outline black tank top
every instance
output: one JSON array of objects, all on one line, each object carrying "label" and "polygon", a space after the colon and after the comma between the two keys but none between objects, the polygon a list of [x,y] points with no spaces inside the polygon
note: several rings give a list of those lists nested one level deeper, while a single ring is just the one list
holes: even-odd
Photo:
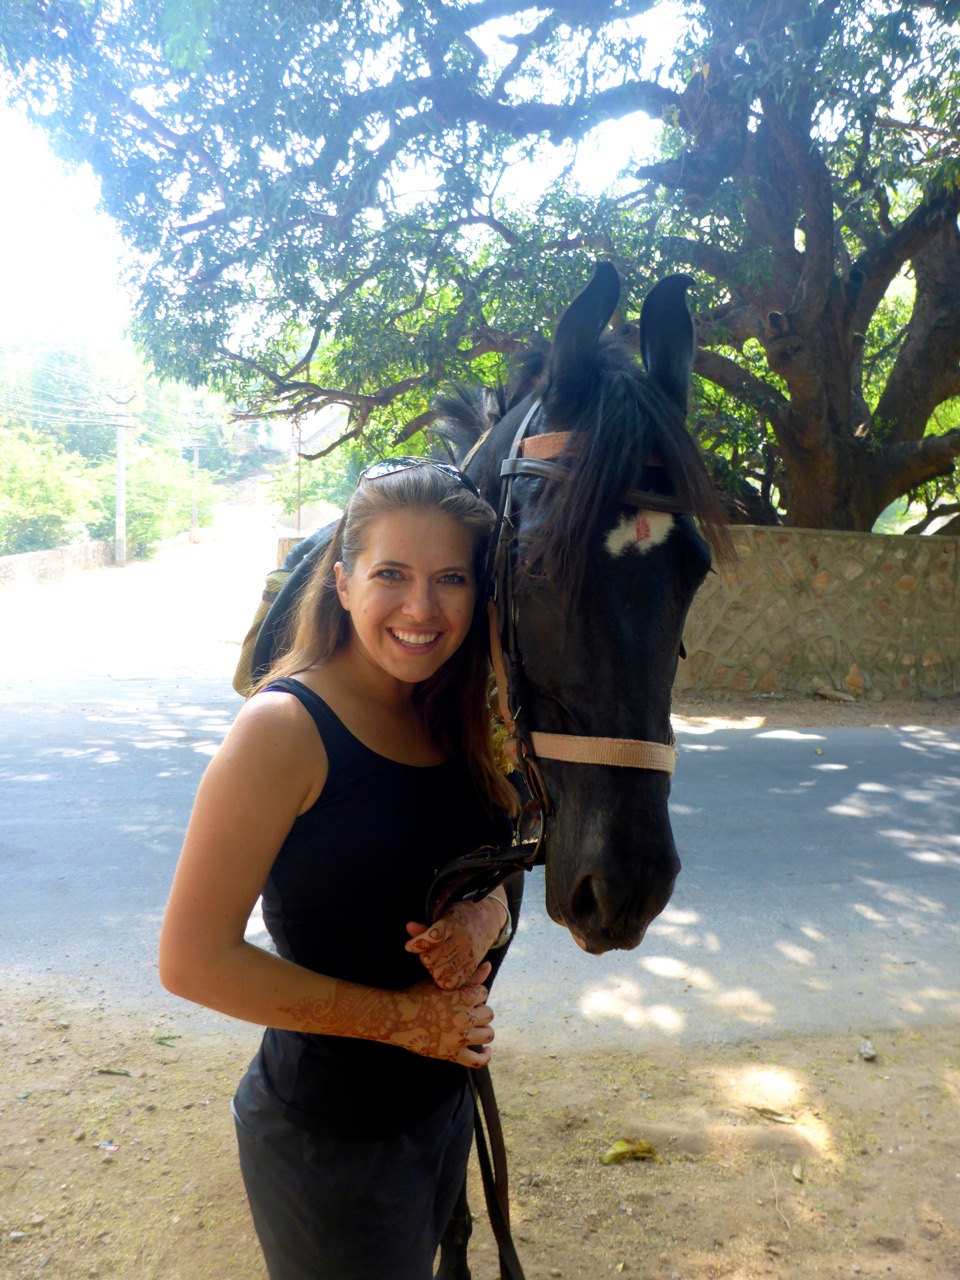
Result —
[{"label": "black tank top", "polygon": [[[294,695],[312,715],[330,761],[327,779],[317,803],[296,819],[277,856],[263,890],[263,919],[280,956],[317,972],[374,987],[401,990],[429,977],[419,958],[404,951],[407,920],[424,921],[424,900],[433,875],[443,864],[479,846],[509,840],[509,821],[501,811],[492,812],[474,787],[465,766],[450,761],[427,767],[408,766],[381,756],[356,739],[320,697],[297,680],[282,677],[267,687]],[[330,1136],[395,1131],[425,1115],[463,1087],[464,1068],[376,1042],[268,1029],[261,1048],[260,1065],[266,1084],[294,1122]]]}]

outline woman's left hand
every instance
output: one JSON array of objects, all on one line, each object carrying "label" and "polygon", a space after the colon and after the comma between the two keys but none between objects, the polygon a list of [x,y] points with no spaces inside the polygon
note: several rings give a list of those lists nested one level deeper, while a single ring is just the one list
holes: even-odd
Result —
[{"label": "woman's left hand", "polygon": [[405,950],[419,956],[436,984],[444,990],[456,990],[469,979],[499,936],[504,924],[504,908],[495,901],[487,899],[477,903],[463,901],[452,906],[431,926],[411,921],[405,926],[412,939],[405,945]]}]

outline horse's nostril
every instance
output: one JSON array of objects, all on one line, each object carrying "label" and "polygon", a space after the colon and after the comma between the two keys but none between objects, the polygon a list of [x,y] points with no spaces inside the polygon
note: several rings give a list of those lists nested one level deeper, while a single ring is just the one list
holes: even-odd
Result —
[{"label": "horse's nostril", "polygon": [[571,904],[573,919],[584,923],[591,922],[595,919],[602,929],[607,923],[604,917],[603,887],[596,877],[588,874],[581,877],[572,895]]},{"label": "horse's nostril", "polygon": [[636,885],[620,885],[616,879],[589,872],[580,876],[570,896],[568,909],[563,910],[563,920],[574,933],[584,937],[592,950],[604,939],[609,945],[629,949],[638,945],[651,922],[662,910],[670,896],[674,878],[641,887],[645,890],[638,894]]}]

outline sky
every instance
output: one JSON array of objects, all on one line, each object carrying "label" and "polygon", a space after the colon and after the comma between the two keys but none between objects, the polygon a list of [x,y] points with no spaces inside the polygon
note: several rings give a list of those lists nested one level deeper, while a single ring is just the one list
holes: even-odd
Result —
[{"label": "sky", "polygon": [[72,173],[52,154],[42,134],[27,123],[18,111],[0,102],[0,161],[6,178],[4,198],[0,203],[0,346],[26,346],[41,342],[87,343],[108,346],[122,338],[131,311],[121,283],[122,245],[110,219],[96,210],[98,188],[89,167]]}]

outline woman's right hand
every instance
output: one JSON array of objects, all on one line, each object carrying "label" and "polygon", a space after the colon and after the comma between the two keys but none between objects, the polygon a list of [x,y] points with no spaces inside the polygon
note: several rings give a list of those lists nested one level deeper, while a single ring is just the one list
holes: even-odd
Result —
[{"label": "woman's right hand", "polygon": [[488,991],[483,984],[491,971],[490,962],[483,962],[462,986],[450,991],[442,990],[430,979],[394,995],[397,1024],[386,1041],[423,1056],[455,1062],[473,1068],[485,1066],[491,1059],[494,1034],[492,1026],[493,1010],[487,1005]]}]

